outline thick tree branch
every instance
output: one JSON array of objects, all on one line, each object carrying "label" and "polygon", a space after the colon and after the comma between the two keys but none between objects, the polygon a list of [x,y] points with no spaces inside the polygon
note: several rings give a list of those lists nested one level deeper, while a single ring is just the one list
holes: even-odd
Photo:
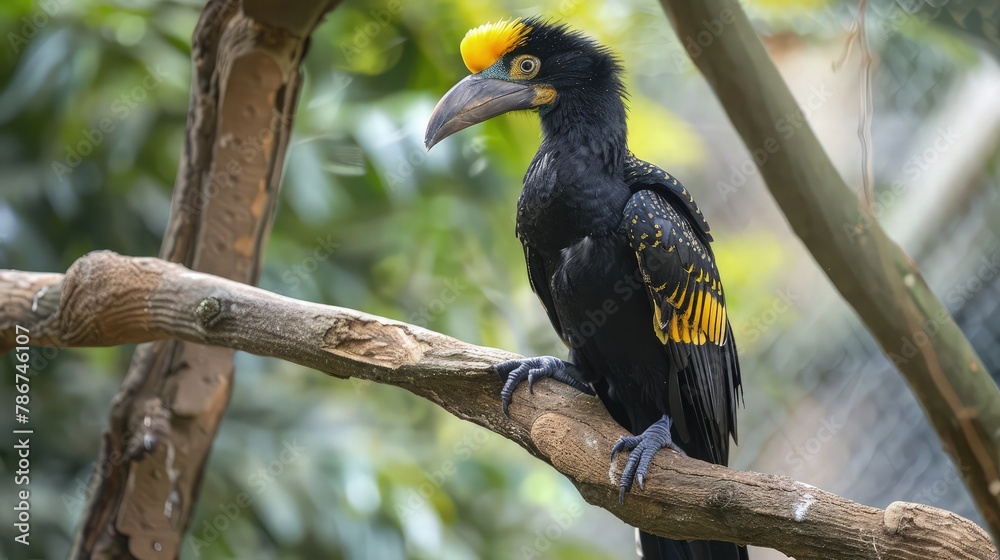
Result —
[{"label": "thick tree branch", "polygon": [[0,271],[0,353],[14,346],[14,324],[30,328],[33,344],[62,347],[119,345],[171,338],[280,358],[342,378],[353,377],[399,386],[428,399],[461,418],[477,423],[515,442],[569,477],[587,501],[610,511],[629,524],[670,538],[722,540],[775,548],[798,559],[961,560],[998,558],[984,530],[953,513],[928,506],[897,502],[885,510],[862,505],[785,477],[737,471],[666,452],[656,455],[644,490],[635,489],[619,506],[615,482],[625,457],[607,471],[610,448],[623,431],[608,415],[599,401],[557,383],[541,382],[530,397],[523,385],[516,393],[510,419],[501,414],[498,397],[501,381],[486,370],[490,364],[515,357],[512,353],[468,344],[435,332],[351,310],[303,302],[153,258],[127,258],[108,252],[96,252],[79,259],[65,275]]},{"label": "thick tree branch", "polygon": [[[192,47],[193,75],[185,143],[175,185],[170,219],[160,252],[162,258],[239,282],[256,283],[277,200],[280,179],[301,84],[300,65],[307,49],[309,34],[338,0],[304,0],[285,2],[270,0],[208,0],[194,32]],[[88,499],[71,553],[71,558],[178,558],[182,536],[194,512],[207,459],[232,388],[232,349],[167,340],[139,346],[113,404],[98,463],[110,468],[92,474]],[[158,442],[153,451],[143,451],[146,441]]]},{"label": "thick tree branch", "polygon": [[[915,264],[888,236],[873,216],[869,216],[835,169],[806,121],[790,135],[778,123],[798,122],[804,116],[736,0],[661,0],[684,44],[695,41],[705,49],[693,59],[713,89],[750,151],[766,152],[765,163],[758,166],[770,190],[791,225],[838,290],[859,315],[881,347],[904,376],[941,439],[996,538],[1000,531],[1000,393],[975,351],[949,313],[927,285]],[[707,34],[702,22],[717,22],[725,28],[716,35]]]}]

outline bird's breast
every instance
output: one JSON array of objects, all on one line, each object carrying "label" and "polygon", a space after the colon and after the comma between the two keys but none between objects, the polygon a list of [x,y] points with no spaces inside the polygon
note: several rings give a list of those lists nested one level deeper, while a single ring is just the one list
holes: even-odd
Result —
[{"label": "bird's breast", "polygon": [[587,237],[551,256],[546,269],[551,271],[550,286],[554,304],[564,330],[563,335],[573,348],[587,347],[607,362],[658,364],[663,360],[662,346],[652,332],[652,311],[649,305],[646,288],[627,239],[621,234],[613,233],[608,235]]},{"label": "bird's breast", "polygon": [[628,188],[620,177],[614,176],[596,160],[579,153],[568,154],[558,150],[540,150],[527,171],[521,196],[518,202],[517,223],[518,236],[533,247],[555,251],[570,247],[586,237],[607,235],[619,227],[623,209],[629,197]]}]

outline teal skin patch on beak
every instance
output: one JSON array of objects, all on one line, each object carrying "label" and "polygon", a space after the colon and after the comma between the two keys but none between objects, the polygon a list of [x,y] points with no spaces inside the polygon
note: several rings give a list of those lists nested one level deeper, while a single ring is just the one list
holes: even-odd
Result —
[{"label": "teal skin patch on beak", "polygon": [[477,74],[485,78],[506,80],[510,81],[510,72],[504,65],[504,60],[500,59],[490,67]]},{"label": "teal skin patch on beak", "polygon": [[[506,63],[504,59],[500,59],[491,66],[478,74],[484,78],[497,79],[508,81],[515,81],[510,78],[510,69],[506,67]],[[540,116],[545,116],[554,107],[555,101],[549,103],[534,106],[540,110],[539,111]]]}]

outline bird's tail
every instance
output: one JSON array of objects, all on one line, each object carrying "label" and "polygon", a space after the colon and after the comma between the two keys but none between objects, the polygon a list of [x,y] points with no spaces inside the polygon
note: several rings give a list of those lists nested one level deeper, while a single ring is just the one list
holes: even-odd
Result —
[{"label": "bird's tail", "polygon": [[639,531],[638,536],[643,560],[748,560],[747,549],[734,544],[716,541],[684,541],[672,540]]}]

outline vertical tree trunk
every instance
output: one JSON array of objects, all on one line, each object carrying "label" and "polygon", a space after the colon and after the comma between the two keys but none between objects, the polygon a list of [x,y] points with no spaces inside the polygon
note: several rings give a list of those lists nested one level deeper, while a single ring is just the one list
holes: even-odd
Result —
[{"label": "vertical tree trunk", "polygon": [[807,122],[792,139],[781,134],[777,123],[791,115],[803,115],[737,0],[660,0],[680,36],[689,40],[700,35],[704,21],[720,20],[728,27],[692,58],[720,100],[748,149],[775,146],[765,163],[757,165],[769,189],[794,230],[841,295],[853,307],[884,352],[907,381],[983,515],[995,541],[1000,540],[1000,393],[978,355],[943,304],[929,288],[917,267],[874,219],[863,227],[861,218],[869,215],[835,169]]},{"label": "vertical tree trunk", "polygon": [[[194,269],[254,285],[258,280],[262,257],[274,213],[284,161],[301,84],[300,67],[312,30],[337,1],[209,0],[194,32],[192,50],[193,76],[185,146],[175,185],[171,215],[159,256]],[[175,341],[139,345],[121,388],[114,399],[111,416],[71,554],[72,558],[178,558],[184,532],[192,517],[208,455],[231,392],[233,372],[232,350]]]}]

